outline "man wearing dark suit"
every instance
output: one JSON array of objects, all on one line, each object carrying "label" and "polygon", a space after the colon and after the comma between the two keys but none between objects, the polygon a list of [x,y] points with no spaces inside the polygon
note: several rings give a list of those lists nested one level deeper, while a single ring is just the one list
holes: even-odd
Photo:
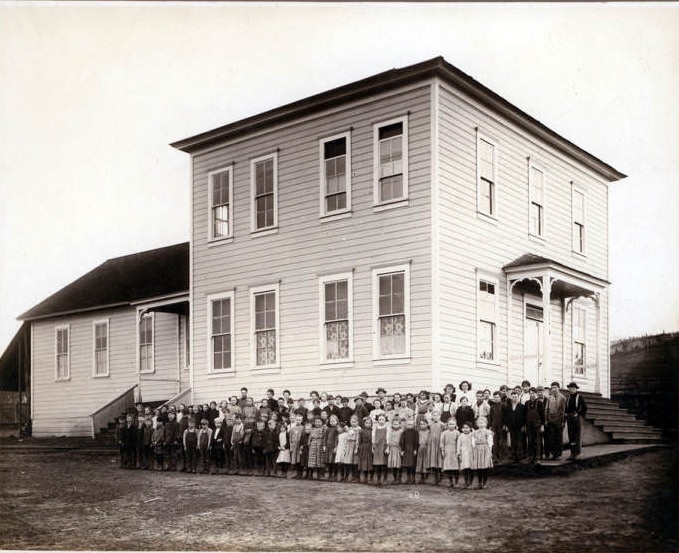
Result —
[{"label": "man wearing dark suit", "polygon": [[560,392],[560,386],[558,382],[552,382],[550,388],[550,392],[545,404],[545,458],[551,455],[552,459],[560,459],[563,449],[563,430],[565,423],[565,415],[566,399]]},{"label": "man wearing dark suit", "polygon": [[570,450],[571,453],[569,459],[573,460],[577,458],[581,451],[581,417],[585,417],[587,409],[584,399],[578,392],[579,386],[574,382],[570,382],[567,387],[570,395],[566,398],[566,403],[565,412]]},{"label": "man wearing dark suit", "polygon": [[511,401],[510,405],[506,408],[505,415],[505,423],[509,432],[511,444],[511,453],[513,461],[518,463],[523,456],[523,447],[522,432],[524,431],[526,419],[525,412],[525,406],[519,402],[519,395],[517,391],[512,391],[510,397]]}]

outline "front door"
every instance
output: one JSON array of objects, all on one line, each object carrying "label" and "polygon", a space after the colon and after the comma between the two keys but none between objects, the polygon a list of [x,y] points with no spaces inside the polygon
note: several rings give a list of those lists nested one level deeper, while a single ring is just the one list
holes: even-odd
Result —
[{"label": "front door", "polygon": [[524,378],[529,381],[534,386],[539,385],[544,377],[543,370],[543,311],[542,307],[532,304],[526,302],[525,309],[524,332]]}]

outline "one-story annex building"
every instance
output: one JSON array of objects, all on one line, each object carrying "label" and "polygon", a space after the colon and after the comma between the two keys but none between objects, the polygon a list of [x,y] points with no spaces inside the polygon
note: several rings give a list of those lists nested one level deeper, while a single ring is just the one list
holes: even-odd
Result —
[{"label": "one-story annex building", "polygon": [[[19,317],[31,323],[33,424],[35,435],[92,433],[133,396],[149,400],[220,401],[246,385],[256,397],[270,387],[303,396],[313,389],[351,394],[385,385],[390,392],[437,388],[464,379],[491,389],[528,378],[533,384],[576,380],[583,390],[609,397],[608,186],[625,175],[553,131],[439,57],[405,68],[391,70],[171,144],[191,156],[191,242],[110,260]],[[69,417],[57,420],[47,402],[64,407]]]}]

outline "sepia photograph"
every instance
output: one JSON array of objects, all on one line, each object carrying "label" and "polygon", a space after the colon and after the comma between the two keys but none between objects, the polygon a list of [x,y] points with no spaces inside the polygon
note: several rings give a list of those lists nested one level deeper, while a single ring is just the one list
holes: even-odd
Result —
[{"label": "sepia photograph", "polygon": [[0,0],[0,551],[476,551],[679,552],[679,2],[660,3],[29,1]]}]

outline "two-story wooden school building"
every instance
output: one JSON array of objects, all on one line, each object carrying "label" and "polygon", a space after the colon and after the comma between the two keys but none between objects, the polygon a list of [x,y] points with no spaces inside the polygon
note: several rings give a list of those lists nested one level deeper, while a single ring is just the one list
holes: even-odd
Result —
[{"label": "two-story wooden school building", "polygon": [[[439,57],[410,67],[388,71],[171,144],[191,156],[191,231],[189,257],[189,378],[179,378],[179,392],[192,402],[220,401],[246,385],[257,399],[269,387],[306,396],[311,389],[352,394],[384,385],[390,393],[434,389],[465,379],[491,389],[529,379],[533,384],[577,380],[582,389],[609,395],[609,220],[608,185],[624,175],[554,132]],[[54,317],[52,331],[39,327],[53,346],[33,358],[33,371],[47,376],[35,379],[34,402],[54,397],[53,390],[71,387],[75,406],[82,386],[58,378],[60,317]],[[135,368],[146,367],[137,328]],[[147,378],[140,395],[158,395]],[[167,347],[181,350],[181,330]],[[137,374],[129,370],[127,386],[138,382]],[[39,409],[33,426],[40,428]]]}]

